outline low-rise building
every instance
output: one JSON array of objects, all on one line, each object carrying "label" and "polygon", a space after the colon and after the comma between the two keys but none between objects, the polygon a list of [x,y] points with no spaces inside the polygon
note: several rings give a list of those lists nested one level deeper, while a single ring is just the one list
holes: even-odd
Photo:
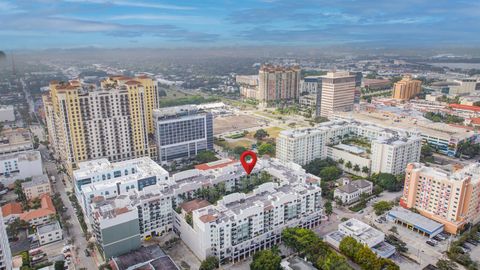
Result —
[{"label": "low-rise building", "polygon": [[340,244],[344,237],[350,236],[360,243],[369,247],[374,252],[379,256],[383,258],[387,258],[393,255],[396,251],[395,247],[392,246],[384,241],[385,237],[384,233],[354,218],[348,220],[339,224],[338,227],[338,231],[335,231],[325,236],[325,241],[338,249]]},{"label": "low-rise building", "polygon": [[43,174],[44,175],[33,176],[31,181],[23,182],[22,185],[22,189],[27,199],[30,200],[39,197],[44,194],[51,195],[51,187],[49,179],[47,175]]},{"label": "low-rise building", "polygon": [[56,212],[53,202],[50,196],[46,194],[40,196],[41,207],[38,209],[31,210],[27,212],[20,214],[19,218],[27,222],[31,225],[37,226],[45,224],[49,222],[55,216]]},{"label": "low-rise building", "polygon": [[36,235],[40,245],[45,245],[53,242],[58,241],[63,239],[63,232],[61,227],[58,221],[38,226],[37,229]]},{"label": "low-rise building", "polygon": [[0,155],[26,151],[34,149],[31,135],[29,130],[21,128],[14,129],[7,129],[3,130],[0,134]]},{"label": "low-rise building", "polygon": [[0,105],[0,122],[11,122],[15,121],[15,117],[14,108],[12,105]]},{"label": "low-rise building", "polygon": [[16,180],[22,180],[24,179],[42,175],[43,173],[42,161],[41,156],[39,151],[28,150],[30,151],[18,152],[4,155],[0,155],[0,180],[4,185],[8,185],[12,183]]},{"label": "low-rise building", "polygon": [[342,186],[338,187],[334,190],[334,198],[340,200],[344,204],[351,204],[360,200],[362,194],[371,195],[373,190],[373,183],[362,179],[360,180],[351,181],[347,179],[345,179]]},{"label": "low-rise building", "polygon": [[112,270],[117,270],[177,270],[179,269],[171,258],[163,252],[161,248],[157,245],[152,245],[150,246],[142,247],[138,249],[125,254],[119,256],[113,257],[109,264]]},{"label": "low-rise building", "polygon": [[310,108],[315,108],[317,103],[317,95],[315,94],[309,94],[307,95],[303,95],[299,97],[299,104],[302,106]]},{"label": "low-rise building", "polygon": [[412,230],[418,233],[431,238],[440,233],[444,231],[444,225],[433,220],[427,218],[421,215],[408,210],[402,209],[395,209],[388,212],[386,216],[387,219]]},{"label": "low-rise building", "polygon": [[3,220],[6,224],[10,223],[16,219],[16,218],[20,218],[20,216],[23,212],[22,206],[21,203],[15,202],[10,202],[2,206],[2,212]]}]

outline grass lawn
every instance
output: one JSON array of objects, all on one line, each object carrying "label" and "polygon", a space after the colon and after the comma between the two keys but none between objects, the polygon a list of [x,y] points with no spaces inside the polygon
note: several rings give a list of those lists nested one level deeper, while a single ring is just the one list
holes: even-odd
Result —
[{"label": "grass lawn", "polygon": [[238,146],[242,146],[247,148],[251,148],[251,145],[255,142],[248,140],[244,139],[240,139],[232,142],[227,142],[230,148],[232,149]]},{"label": "grass lawn", "polygon": [[283,128],[277,127],[270,127],[265,129],[269,135],[270,138],[277,138],[279,134],[282,130],[284,130]]},{"label": "grass lawn", "polygon": [[160,97],[160,99],[167,100],[179,98],[187,97],[190,95],[183,92],[177,90],[169,89],[167,90],[165,90],[165,91],[167,95],[166,97]]}]

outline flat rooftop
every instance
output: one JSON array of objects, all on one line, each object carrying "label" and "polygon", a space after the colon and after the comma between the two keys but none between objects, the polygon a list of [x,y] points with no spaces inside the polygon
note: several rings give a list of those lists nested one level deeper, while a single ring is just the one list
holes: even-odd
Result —
[{"label": "flat rooftop", "polygon": [[28,188],[40,185],[48,184],[49,182],[48,176],[45,174],[37,176],[33,176],[31,181],[25,182],[22,183],[22,188]]},{"label": "flat rooftop", "polygon": [[6,129],[1,132],[0,137],[0,154],[9,153],[27,150],[33,149],[33,145],[31,135],[29,130],[22,128],[15,129]]},{"label": "flat rooftop", "polygon": [[47,233],[61,229],[61,227],[58,221],[55,222],[43,225],[37,227],[37,233],[39,234],[43,234]]},{"label": "flat rooftop", "polygon": [[399,208],[398,210],[392,210],[388,212],[388,216],[409,224],[413,225],[417,229],[431,233],[441,229],[443,230],[444,225],[442,224],[427,218],[419,214],[417,214],[408,210]]}]

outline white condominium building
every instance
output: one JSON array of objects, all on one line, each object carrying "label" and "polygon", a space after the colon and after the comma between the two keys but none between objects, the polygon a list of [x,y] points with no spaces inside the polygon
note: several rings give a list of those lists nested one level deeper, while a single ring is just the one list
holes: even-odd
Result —
[{"label": "white condominium building", "polygon": [[321,98],[320,105],[320,116],[327,117],[332,116],[334,112],[341,111],[352,111],[353,109],[355,94],[355,90],[356,80],[355,75],[351,75],[350,72],[339,71],[337,72],[328,72],[326,76],[321,76],[322,84]]},{"label": "white condominium building", "polygon": [[5,225],[1,211],[0,212],[0,269],[11,270],[12,268],[12,256],[9,244],[8,237],[6,230]]},{"label": "white condominium building", "polygon": [[14,182],[15,180],[29,178],[42,175],[43,173],[42,159],[39,151],[28,151],[18,152],[10,154],[0,155],[0,180],[4,185],[8,185]]},{"label": "white condominium building", "polygon": [[[328,157],[338,160],[343,159],[345,163],[349,162],[368,167],[369,172],[382,172],[396,174],[402,174],[408,162],[418,162],[420,157],[421,145],[421,139],[419,135],[413,132],[409,133],[399,130],[388,128],[383,128],[379,126],[362,122],[350,120],[336,120],[320,124],[313,128],[307,128],[281,131],[277,140],[276,152],[278,159],[303,165],[307,164],[317,158],[324,159]],[[350,147],[340,142],[353,138],[361,138],[369,145]],[[353,158],[355,154],[360,158]],[[361,164],[358,163],[361,158]],[[346,160],[349,158],[353,160]]]},{"label": "white condominium building", "polygon": [[169,179],[169,173],[151,159],[147,157],[113,163],[111,163],[106,159],[93,160],[79,163],[79,169],[73,172],[76,195],[84,210],[88,213],[88,205],[95,196],[104,196],[107,198],[114,197],[118,195],[126,194],[130,190],[141,190],[149,186],[160,186]]},{"label": "white condominium building", "polygon": [[271,182],[259,186],[250,194],[236,193],[225,196],[215,205],[211,205],[192,211],[192,225],[188,224],[180,214],[175,214],[175,225],[182,239],[196,255],[202,260],[209,256],[216,256],[221,263],[236,262],[252,255],[256,252],[273,246],[279,243],[281,239],[281,233],[284,228],[296,226],[310,228],[319,225],[322,215],[321,188],[317,185],[312,185],[301,183],[286,183],[280,184]]}]

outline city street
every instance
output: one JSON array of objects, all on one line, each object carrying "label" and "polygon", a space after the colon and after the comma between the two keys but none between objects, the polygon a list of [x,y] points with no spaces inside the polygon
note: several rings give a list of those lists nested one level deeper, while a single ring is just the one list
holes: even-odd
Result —
[{"label": "city street", "polygon": [[97,269],[98,267],[94,257],[86,257],[84,251],[87,247],[87,242],[85,238],[77,217],[68,197],[66,191],[71,191],[71,187],[69,187],[69,183],[67,180],[67,190],[62,182],[63,174],[58,174],[57,165],[50,159],[50,155],[47,148],[44,145],[40,144],[39,150],[41,153],[45,170],[49,176],[54,176],[56,180],[56,183],[52,185],[56,192],[60,193],[63,203],[67,209],[66,214],[71,217],[70,220],[71,225],[69,229],[69,236],[65,231],[66,239],[71,241],[75,248],[75,260],[73,262],[75,269],[87,268],[85,269]]}]

